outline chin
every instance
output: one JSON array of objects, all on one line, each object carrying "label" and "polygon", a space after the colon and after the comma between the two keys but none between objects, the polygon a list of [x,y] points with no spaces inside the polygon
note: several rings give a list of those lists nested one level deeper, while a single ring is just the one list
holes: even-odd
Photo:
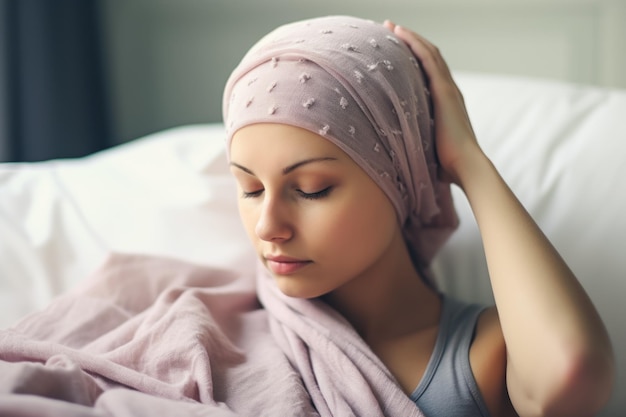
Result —
[{"label": "chin", "polygon": [[293,277],[288,277],[274,276],[278,287],[282,293],[289,297],[303,299],[311,299],[319,297],[327,293],[328,292],[314,286],[304,284],[296,282],[298,280]]}]

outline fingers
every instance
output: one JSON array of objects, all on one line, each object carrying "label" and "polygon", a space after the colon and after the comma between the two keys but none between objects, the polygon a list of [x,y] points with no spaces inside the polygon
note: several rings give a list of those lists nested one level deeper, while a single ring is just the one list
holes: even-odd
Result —
[{"label": "fingers", "polygon": [[[452,77],[449,69],[438,48],[424,37],[403,27],[398,25],[394,25],[394,33],[407,44],[420,61],[430,80],[434,82],[439,81],[451,81]],[[438,80],[442,78],[444,80]]]},{"label": "fingers", "polygon": [[437,47],[435,46],[426,39],[416,33],[409,30],[386,19],[383,24],[384,26],[405,42],[420,61],[429,63],[433,62],[436,64],[440,64],[439,59],[445,64],[442,59]]},{"label": "fingers", "polygon": [[384,26],[391,31],[394,32],[394,31],[396,24],[391,21],[387,19],[383,22],[383,26]]},{"label": "fingers", "polygon": [[456,166],[468,149],[473,149],[466,144],[477,144],[461,92],[454,81],[449,68],[438,48],[424,37],[399,25],[387,20],[383,24],[388,29],[399,39],[405,42],[419,62],[427,81],[433,105],[433,115],[435,122],[436,151],[440,162],[440,177],[443,181],[459,183]]},{"label": "fingers", "polygon": [[461,101],[464,101],[461,93],[458,87],[454,81],[450,70],[438,47],[422,36],[402,26],[396,24],[389,20],[385,20],[383,25],[391,31],[399,38],[407,44],[413,53],[418,59],[425,73],[429,86],[432,90],[447,91],[453,95],[459,96]]}]

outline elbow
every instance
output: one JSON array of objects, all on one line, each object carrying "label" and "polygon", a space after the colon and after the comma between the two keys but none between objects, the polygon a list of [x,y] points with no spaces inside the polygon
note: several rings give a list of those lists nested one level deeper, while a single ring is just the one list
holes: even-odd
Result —
[{"label": "elbow", "polygon": [[574,400],[581,412],[580,415],[592,416],[597,414],[606,404],[610,398],[613,387],[615,376],[615,365],[613,353],[609,344],[609,349],[594,349],[590,352],[584,352],[576,356],[572,359],[570,368],[566,374],[563,383],[569,398]]},{"label": "elbow", "polygon": [[615,377],[615,365],[613,352],[610,343],[606,344],[600,344],[579,349],[572,349],[564,358],[561,369],[555,377],[554,389],[541,406],[543,416],[596,416],[607,403],[611,395]]}]

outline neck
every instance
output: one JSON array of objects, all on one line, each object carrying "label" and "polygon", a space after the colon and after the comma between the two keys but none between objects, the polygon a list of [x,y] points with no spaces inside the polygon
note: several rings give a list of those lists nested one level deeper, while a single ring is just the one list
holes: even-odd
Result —
[{"label": "neck", "polygon": [[403,239],[399,235],[399,242],[388,249],[389,253],[362,275],[324,297],[327,303],[340,312],[355,328],[367,343],[371,344],[407,335],[437,324],[439,319],[440,299],[436,291],[424,281],[413,265]]}]

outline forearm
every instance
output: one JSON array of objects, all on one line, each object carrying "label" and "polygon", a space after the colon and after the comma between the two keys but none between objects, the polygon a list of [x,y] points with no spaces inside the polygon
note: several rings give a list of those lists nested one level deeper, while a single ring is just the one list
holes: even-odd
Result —
[{"label": "forearm", "polygon": [[542,401],[552,398],[558,403],[559,398],[568,397],[564,390],[579,391],[589,383],[599,390],[606,389],[612,378],[598,378],[594,373],[606,374],[612,368],[612,352],[607,333],[595,308],[575,276],[503,180],[495,168],[482,152],[476,151],[467,160],[457,173],[458,182],[467,196],[477,221],[481,234],[494,295],[507,348],[508,359],[507,372],[511,383],[517,385],[515,392],[525,392],[530,399]]}]

